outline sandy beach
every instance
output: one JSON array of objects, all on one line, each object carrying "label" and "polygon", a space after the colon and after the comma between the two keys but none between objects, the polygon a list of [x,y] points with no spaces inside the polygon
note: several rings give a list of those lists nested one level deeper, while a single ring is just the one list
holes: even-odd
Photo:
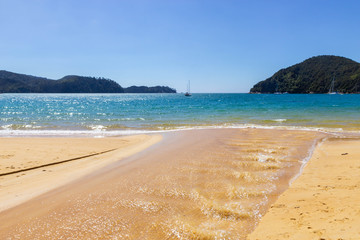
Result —
[{"label": "sandy beach", "polygon": [[[5,238],[33,238],[44,239],[61,237],[79,239],[99,238],[162,239],[326,239],[358,239],[360,232],[357,227],[360,223],[359,198],[360,140],[333,138],[325,140],[328,136],[318,132],[256,129],[200,130],[177,132],[160,135],[141,135],[116,138],[1,138],[0,189],[0,235]],[[299,172],[312,148],[321,140],[309,161],[288,189],[288,184]]]},{"label": "sandy beach", "polygon": [[[29,201],[0,213],[0,235],[9,238],[17,237],[25,239],[34,238],[42,239],[57,238],[90,239],[98,238],[131,239],[245,239],[278,196],[288,187],[288,183],[299,170],[315,143],[324,137],[321,133],[309,131],[295,131],[268,129],[217,129],[212,130],[197,130],[163,133],[163,140],[159,144],[118,161],[121,149],[98,155],[92,157],[112,161],[100,166],[92,166],[88,172],[81,176],[72,171],[68,165],[78,163],[80,169],[84,169],[79,161],[69,162],[58,165],[64,167],[63,174],[55,174],[65,180],[75,174],[77,178],[50,191],[47,185],[53,177],[54,171],[52,165],[45,173],[40,169],[33,171],[47,174],[39,181],[43,194],[36,197],[29,195],[38,186],[29,181],[7,186],[8,191],[18,189],[14,195],[28,191]],[[70,153],[77,149],[74,141],[68,148]],[[111,144],[104,148],[97,148],[99,152],[113,149]],[[9,203],[13,197],[5,193],[6,198],[2,202]],[[143,143],[157,141],[153,136]],[[29,143],[29,139],[23,139],[22,147]],[[60,145],[52,144],[54,153]],[[140,146],[136,141],[130,147]],[[81,155],[90,153],[83,150]],[[112,139],[102,141],[117,141]],[[94,138],[94,144],[98,146]]]},{"label": "sandy beach", "polygon": [[337,240],[341,239],[352,240],[360,239],[360,140],[356,139],[331,139],[321,144],[316,150],[311,159],[303,171],[300,177],[294,181],[290,188],[285,191],[271,207],[269,211],[262,219],[254,232],[248,236],[249,240],[267,239],[271,240],[280,239],[316,239]]},{"label": "sandy beach", "polygon": [[161,140],[161,135],[138,135],[118,138],[0,138],[0,212],[4,210],[17,205],[30,199],[82,177],[92,172],[113,162],[120,160],[144,149]]},{"label": "sandy beach", "polygon": [[[329,137],[319,132],[257,129],[200,130],[177,132],[160,135],[142,135],[117,138],[0,138],[1,161],[0,166],[1,181],[0,196],[0,235],[6,238],[34,238],[43,239],[63,237],[77,239],[101,238],[124,239],[250,239],[358,239],[360,231],[357,227],[360,223],[359,200],[360,139],[325,138]],[[311,149],[322,140],[301,173],[288,188],[288,183],[298,174]],[[36,168],[48,164],[54,165]]]}]

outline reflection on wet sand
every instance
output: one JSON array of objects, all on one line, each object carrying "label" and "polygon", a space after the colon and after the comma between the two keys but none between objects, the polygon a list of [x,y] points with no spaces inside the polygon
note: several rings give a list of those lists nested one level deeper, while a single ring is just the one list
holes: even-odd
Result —
[{"label": "reflection on wet sand", "polygon": [[62,238],[85,239],[91,238],[120,239],[244,239],[266,211],[269,205],[288,185],[289,180],[299,171],[303,159],[307,157],[313,144],[323,136],[317,132],[255,129],[224,129],[220,130],[199,130],[168,133],[161,144],[130,158],[126,164],[114,164],[84,179],[41,197],[16,208],[0,214],[0,222],[8,222],[0,231],[0,235],[23,239],[27,238],[56,239]]}]

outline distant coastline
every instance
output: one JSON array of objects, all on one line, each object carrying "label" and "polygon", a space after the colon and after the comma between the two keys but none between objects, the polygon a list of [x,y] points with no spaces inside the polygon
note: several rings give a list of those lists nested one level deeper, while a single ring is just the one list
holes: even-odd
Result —
[{"label": "distant coastline", "polygon": [[2,70],[0,73],[0,93],[176,93],[176,89],[165,86],[155,86],[151,87],[145,86],[132,86],[124,89],[120,84],[110,79],[102,78],[88,77],[73,75],[66,76],[58,80],[54,80],[41,77],[32,76],[24,74],[20,74]]}]

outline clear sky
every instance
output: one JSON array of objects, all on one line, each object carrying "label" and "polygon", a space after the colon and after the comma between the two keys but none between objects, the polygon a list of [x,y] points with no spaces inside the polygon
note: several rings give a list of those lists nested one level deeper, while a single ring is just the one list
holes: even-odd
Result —
[{"label": "clear sky", "polygon": [[227,0],[80,0],[0,0],[0,69],[20,73],[57,79],[67,75],[76,75],[102,77],[113,79],[124,87],[135,85],[166,85],[176,88],[178,92],[185,91],[188,80],[191,80],[192,92],[247,92],[256,83],[269,77],[278,70],[297,63],[316,55],[337,55],[347,57],[360,63],[360,0],[239,0],[235,1]]}]

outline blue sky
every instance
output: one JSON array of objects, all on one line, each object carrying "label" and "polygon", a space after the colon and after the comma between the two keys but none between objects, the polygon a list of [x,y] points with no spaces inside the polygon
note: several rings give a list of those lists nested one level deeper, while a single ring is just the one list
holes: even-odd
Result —
[{"label": "blue sky", "polygon": [[192,92],[247,92],[256,83],[269,77],[278,70],[300,62],[312,56],[328,54],[348,57],[360,63],[360,1],[306,0],[299,1],[293,0],[280,1],[272,0],[241,0],[235,1],[220,0],[216,1],[208,0],[170,0],[164,1],[148,0],[0,0],[0,69],[21,73],[57,79],[70,74],[111,78],[124,87],[135,85],[166,85],[176,88],[179,92],[185,91],[187,82],[191,80]]}]

